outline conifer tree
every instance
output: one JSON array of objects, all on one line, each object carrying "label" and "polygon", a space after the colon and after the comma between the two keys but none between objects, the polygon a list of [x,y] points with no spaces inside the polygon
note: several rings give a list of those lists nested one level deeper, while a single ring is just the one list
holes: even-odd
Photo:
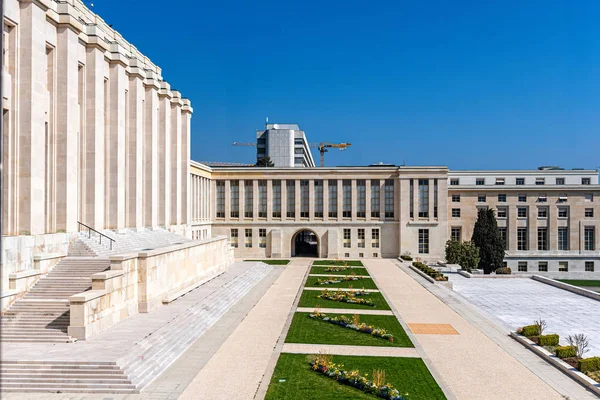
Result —
[{"label": "conifer tree", "polygon": [[490,209],[480,209],[478,213],[478,217],[474,227],[472,239],[473,244],[479,248],[479,253],[480,259],[479,264],[479,268],[484,270],[484,274],[488,274],[503,266],[503,262],[505,253],[505,245],[502,239],[497,223],[494,210]]}]

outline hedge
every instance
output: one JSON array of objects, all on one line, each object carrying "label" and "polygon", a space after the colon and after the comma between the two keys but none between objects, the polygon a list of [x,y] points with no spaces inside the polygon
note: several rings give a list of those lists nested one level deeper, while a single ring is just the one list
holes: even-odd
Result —
[{"label": "hedge", "polygon": [[539,331],[539,326],[537,325],[527,325],[529,326],[524,326],[522,329],[522,335],[528,337],[534,336],[538,336],[540,332]]},{"label": "hedge", "polygon": [[600,369],[600,357],[590,357],[592,358],[587,358],[578,360],[577,369],[583,373],[599,371]]},{"label": "hedge", "polygon": [[414,261],[412,264],[413,266],[423,272],[437,281],[447,281],[448,279],[447,277],[442,274],[442,273],[435,269],[431,268],[423,263]]},{"label": "hedge", "polygon": [[557,334],[549,334],[547,335],[542,335],[538,336],[538,344],[541,346],[558,346],[559,344],[559,335]]},{"label": "hedge", "polygon": [[575,357],[576,355],[577,347],[575,346],[558,346],[555,351],[555,355],[560,358],[566,358]]},{"label": "hedge", "polygon": [[412,256],[408,255],[402,255],[399,257],[403,260],[407,261],[411,261],[413,260]]},{"label": "hedge", "polygon": [[512,272],[510,268],[508,267],[503,267],[495,270],[495,273],[498,274],[505,274],[510,275]]}]

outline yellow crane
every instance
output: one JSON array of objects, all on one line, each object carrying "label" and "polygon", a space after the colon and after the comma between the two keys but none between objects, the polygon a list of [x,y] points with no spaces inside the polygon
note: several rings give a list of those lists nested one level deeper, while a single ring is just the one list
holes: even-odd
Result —
[{"label": "yellow crane", "polygon": [[[324,168],[324,157],[329,148],[337,148],[341,151],[346,150],[346,148],[351,146],[351,143],[338,143],[322,142],[318,143],[310,142],[309,147],[318,149],[320,154],[320,166]],[[254,142],[233,142],[232,146],[247,146],[252,147],[258,145]]]}]

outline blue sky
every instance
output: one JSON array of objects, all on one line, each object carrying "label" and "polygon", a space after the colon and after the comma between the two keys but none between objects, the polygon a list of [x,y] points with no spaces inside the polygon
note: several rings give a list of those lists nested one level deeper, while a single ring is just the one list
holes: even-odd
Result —
[{"label": "blue sky", "polygon": [[254,148],[230,146],[233,141],[254,141],[256,129],[262,127],[267,116],[270,122],[297,122],[312,141],[351,142],[353,146],[344,152],[332,151],[326,155],[326,165],[360,165],[378,162],[413,165],[446,165],[453,169],[527,169],[545,165],[592,168],[600,167],[600,1],[371,1],[218,1],[94,0],[92,9],[163,69],[163,77],[193,103],[191,158],[196,160],[254,162]]}]

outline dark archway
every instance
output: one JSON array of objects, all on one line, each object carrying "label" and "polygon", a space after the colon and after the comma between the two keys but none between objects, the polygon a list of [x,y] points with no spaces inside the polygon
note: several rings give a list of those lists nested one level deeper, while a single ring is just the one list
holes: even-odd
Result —
[{"label": "dark archway", "polygon": [[317,235],[311,230],[306,229],[299,231],[293,236],[291,246],[291,253],[292,257],[319,257],[319,239]]}]

